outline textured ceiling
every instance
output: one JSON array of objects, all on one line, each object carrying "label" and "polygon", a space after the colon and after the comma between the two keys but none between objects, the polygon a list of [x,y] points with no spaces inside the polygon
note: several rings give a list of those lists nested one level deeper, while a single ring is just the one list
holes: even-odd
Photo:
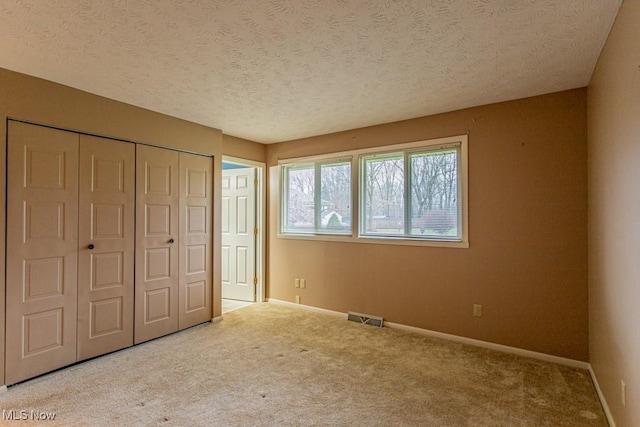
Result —
[{"label": "textured ceiling", "polygon": [[0,67],[40,77],[128,103],[221,129],[226,134],[268,143],[412,118],[474,106],[586,86],[622,0],[230,0],[0,0]]}]

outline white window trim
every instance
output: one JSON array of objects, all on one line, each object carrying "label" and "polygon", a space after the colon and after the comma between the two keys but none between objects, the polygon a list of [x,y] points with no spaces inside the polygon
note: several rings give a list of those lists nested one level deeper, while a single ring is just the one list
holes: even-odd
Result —
[{"label": "white window trim", "polygon": [[[293,164],[304,166],[308,165],[313,167],[315,176],[315,183],[319,183],[319,169],[324,165],[339,164],[350,164],[352,175],[352,184],[353,182],[353,158],[344,156],[336,157],[321,157],[314,160],[307,159],[297,162],[288,161],[279,164],[279,205],[281,208],[278,215],[279,225],[278,231],[280,235],[308,236],[312,237],[321,236],[346,236],[351,237],[353,230],[353,226],[351,233],[337,232],[332,232],[329,230],[323,230],[317,226],[319,220],[318,211],[315,210],[315,206],[318,206],[320,202],[321,192],[314,187],[314,215],[315,231],[301,231],[297,233],[294,231],[283,231],[285,227],[285,216],[282,210],[282,205],[288,196],[288,189],[284,188],[284,183],[282,179],[286,173],[282,167]],[[353,185],[351,188],[351,196],[353,200]]]},{"label": "white window trim", "polygon": [[[468,210],[469,206],[468,189],[468,134],[456,136],[376,147],[312,156],[284,159],[279,160],[276,172],[277,183],[272,189],[277,189],[276,213],[278,222],[277,237],[283,239],[325,241],[372,244],[381,244],[459,248],[469,248],[469,233]],[[360,235],[360,227],[361,215],[360,206],[362,198],[360,191],[361,169],[360,165],[362,156],[373,154],[381,154],[421,148],[436,149],[440,147],[445,148],[454,144],[460,144],[459,164],[460,186],[459,192],[462,199],[461,216],[461,222],[462,232],[459,240],[442,240],[423,238],[418,237],[414,238],[402,236],[394,237],[385,237],[366,235]],[[282,166],[294,163],[304,163],[321,162],[351,157],[352,189],[351,235],[343,235],[312,233],[300,233],[282,232],[282,212],[284,199]]]}]

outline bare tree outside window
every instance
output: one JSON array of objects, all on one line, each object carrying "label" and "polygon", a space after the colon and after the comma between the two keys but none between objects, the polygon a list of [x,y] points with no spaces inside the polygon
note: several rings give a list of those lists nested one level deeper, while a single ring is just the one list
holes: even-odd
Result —
[{"label": "bare tree outside window", "polygon": [[283,230],[287,232],[339,234],[351,234],[351,161],[339,161],[308,164],[288,165],[284,167],[284,172],[286,199],[283,205],[284,217]]},{"label": "bare tree outside window", "polygon": [[457,197],[457,151],[453,150],[413,154],[409,156],[411,167],[411,222],[410,235],[448,235],[457,236],[457,214],[458,210]]},{"label": "bare tree outside window", "polygon": [[[411,236],[429,238],[455,238],[459,237],[458,172],[458,148],[409,153],[402,152],[393,154],[364,156],[362,162],[364,173],[364,208],[362,232],[367,235],[398,236]],[[410,198],[405,201],[405,193]]]},{"label": "bare tree outside window", "polygon": [[404,160],[402,155],[379,157],[364,158],[365,176],[365,232],[370,233],[378,233],[387,235],[404,234]]},{"label": "bare tree outside window", "polygon": [[321,191],[320,196],[321,200],[320,215],[320,228],[336,231],[343,230],[350,230],[351,224],[351,162],[335,163],[321,165],[320,170]]},{"label": "bare tree outside window", "polygon": [[314,202],[315,196],[314,167],[310,166],[304,166],[287,168],[287,190],[288,198],[286,206],[286,219],[285,228],[289,230],[309,231],[315,228]]},{"label": "bare tree outside window", "polygon": [[362,149],[289,161],[283,160],[280,166],[282,187],[280,232],[283,237],[307,238],[346,242],[368,241],[377,243],[425,246],[469,247],[468,238],[467,190],[468,139],[465,134],[436,140],[401,143],[384,147]]}]

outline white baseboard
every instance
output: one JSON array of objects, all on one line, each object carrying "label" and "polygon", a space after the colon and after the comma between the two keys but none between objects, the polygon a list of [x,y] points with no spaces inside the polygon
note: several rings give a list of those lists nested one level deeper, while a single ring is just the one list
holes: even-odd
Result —
[{"label": "white baseboard", "polygon": [[393,329],[403,330],[431,337],[439,338],[447,340],[508,353],[550,362],[571,367],[583,369],[587,370],[590,365],[586,362],[547,354],[519,348],[489,342],[460,336],[430,330],[389,322],[385,321],[383,325]]},{"label": "white baseboard", "polygon": [[603,393],[601,389],[595,373],[591,365],[590,364],[588,369],[595,388],[600,401],[607,420],[610,427],[616,427],[616,424],[611,413],[608,405]]},{"label": "white baseboard", "polygon": [[[617,427],[604,396],[599,385],[597,378],[590,364],[586,362],[508,346],[430,330],[384,321],[383,326],[393,329],[402,330],[426,336],[438,338],[470,345],[523,356],[580,369],[588,370],[596,389],[597,394],[610,427]],[[266,302],[275,304],[317,312],[339,317],[343,317],[346,319],[347,313],[343,313],[326,309],[269,298]]]},{"label": "white baseboard", "polygon": [[[550,362],[572,367],[588,370],[590,367],[589,363],[572,359],[547,354],[489,342],[435,331],[420,328],[386,321],[384,321],[383,326],[393,329],[402,330],[426,336],[439,338],[462,343],[478,347],[486,348],[499,351]],[[292,307],[299,308],[346,318],[347,314],[325,309],[269,298],[268,302]]]},{"label": "white baseboard", "polygon": [[270,298],[268,298],[267,301],[269,303],[303,309],[307,310],[339,317],[344,317],[348,314],[317,307],[299,304],[281,300]]}]

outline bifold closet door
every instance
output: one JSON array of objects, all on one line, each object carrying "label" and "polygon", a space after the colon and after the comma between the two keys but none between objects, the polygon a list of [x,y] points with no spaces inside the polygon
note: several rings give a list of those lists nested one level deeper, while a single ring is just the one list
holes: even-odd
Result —
[{"label": "bifold closet door", "polygon": [[211,158],[22,123],[9,120],[7,170],[6,368],[5,384],[12,384],[81,360],[110,352],[210,320],[212,315],[211,247],[212,225],[212,163]]},{"label": "bifold closet door", "polygon": [[78,134],[12,121],[8,122],[7,192],[7,258],[6,281],[6,384],[12,384],[75,362],[76,358],[78,187],[78,150],[79,138]]},{"label": "bifold closet door", "polygon": [[137,144],[136,151],[136,222],[135,315],[134,343],[140,343],[178,330],[179,238],[179,153],[175,151]]},{"label": "bifold closet door", "polygon": [[81,360],[103,354],[133,345],[134,239],[135,159],[135,145],[130,143],[91,136],[80,135],[79,227],[78,276],[78,340],[77,359]]},{"label": "bifold closet door", "polygon": [[212,283],[211,276],[212,248],[211,237],[212,217],[211,208],[212,186],[212,158],[184,153],[180,153],[180,244],[179,328],[181,329],[211,320],[212,314]]}]

